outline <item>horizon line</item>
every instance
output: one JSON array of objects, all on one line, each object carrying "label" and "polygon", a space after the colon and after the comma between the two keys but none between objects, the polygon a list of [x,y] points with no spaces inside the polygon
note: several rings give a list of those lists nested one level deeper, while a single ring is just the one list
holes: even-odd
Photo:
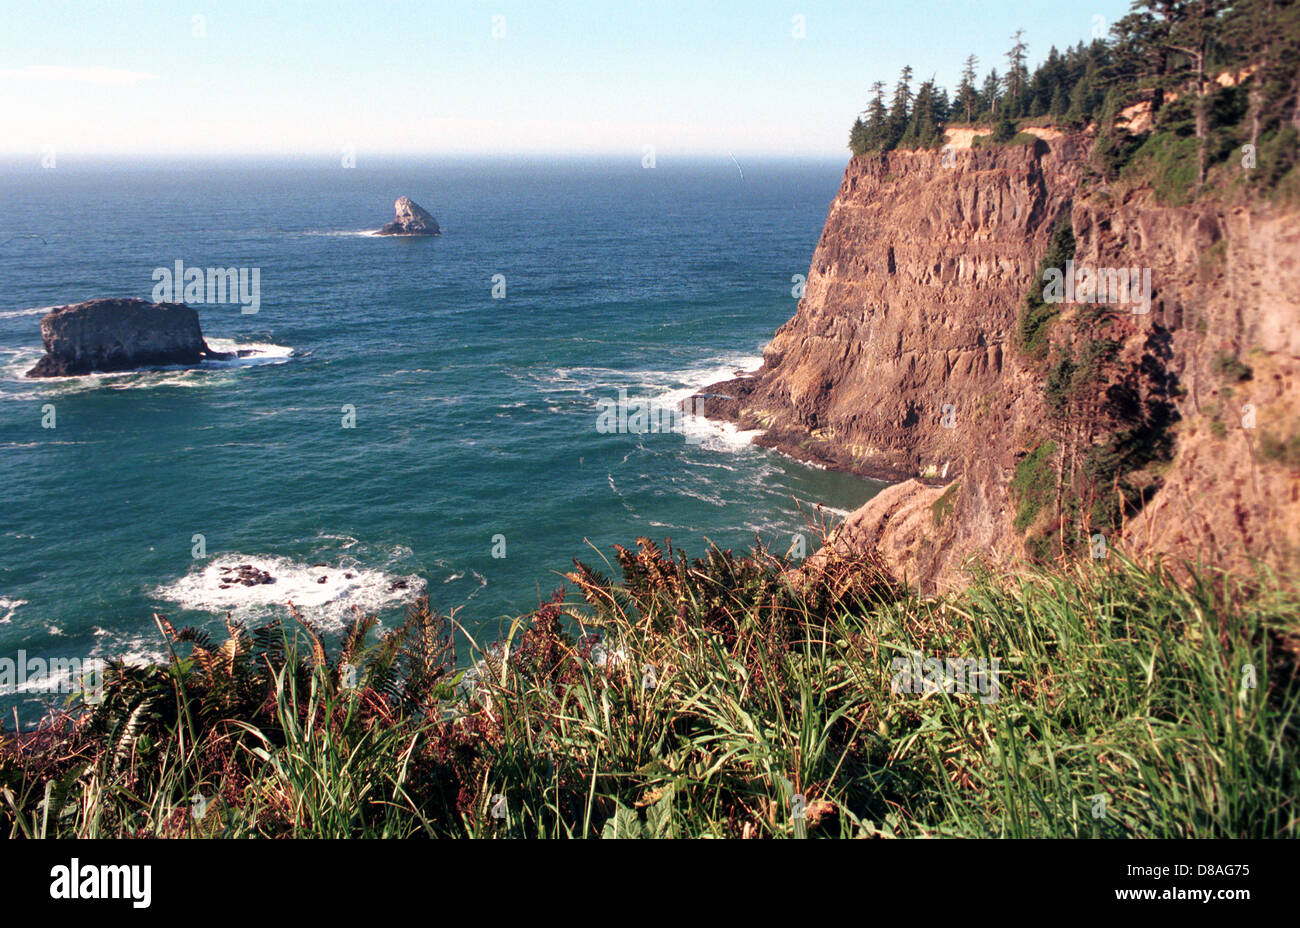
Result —
[{"label": "horizon line", "polygon": [[[65,150],[51,146],[41,150],[0,150],[0,159],[11,161],[29,160],[39,167],[42,158],[52,153],[59,159],[192,159],[199,160],[232,159],[340,160],[346,154],[356,159],[391,160],[405,158],[501,158],[628,159],[640,162],[646,155],[646,149],[548,150],[488,151],[482,150],[429,150],[389,151],[357,149],[353,151],[338,150],[272,151],[121,151]],[[654,150],[655,160],[724,159],[748,158],[770,160],[848,160],[851,156],[846,145],[843,151],[715,150]]]}]

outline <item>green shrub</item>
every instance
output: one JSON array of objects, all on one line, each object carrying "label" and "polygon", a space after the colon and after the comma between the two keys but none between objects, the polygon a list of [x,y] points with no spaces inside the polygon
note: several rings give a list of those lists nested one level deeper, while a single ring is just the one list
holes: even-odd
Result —
[{"label": "green shrub", "polygon": [[1163,205],[1182,206],[1192,202],[1197,192],[1198,140],[1193,136],[1183,136],[1171,131],[1152,132],[1133,154],[1123,173],[1124,179],[1150,184],[1158,202]]},{"label": "green shrub", "polygon": [[954,510],[957,494],[960,488],[960,481],[956,481],[947,488],[944,492],[932,505],[933,520],[936,527],[941,526]]},{"label": "green shrub", "polygon": [[978,148],[1010,147],[1036,143],[1040,139],[1031,133],[1015,131],[1013,126],[1012,135],[1001,138],[996,130],[992,135],[975,136],[971,141],[971,148]]},{"label": "green shrub", "polygon": [[1064,275],[1067,261],[1073,258],[1076,245],[1072,230],[1071,215],[1068,208],[1058,219],[1053,229],[1048,248],[1028,293],[1023,301],[1017,322],[1016,343],[1022,353],[1032,358],[1041,359],[1046,357],[1052,323],[1060,313],[1060,304],[1048,302],[1043,299],[1046,271],[1051,268],[1057,269]]},{"label": "green shrub", "polygon": [[1300,470],[1300,434],[1294,435],[1288,439],[1265,433],[1261,436],[1260,445],[1262,456],[1267,460],[1284,465],[1292,469]]},{"label": "green shrub", "polygon": [[1266,191],[1284,186],[1285,179],[1296,177],[1296,167],[1300,162],[1300,135],[1294,126],[1284,125],[1261,136],[1256,154],[1256,166],[1250,174],[1253,183]]},{"label": "green shrub", "polygon": [[1220,378],[1232,382],[1239,382],[1251,379],[1253,372],[1251,368],[1232,354],[1226,353],[1221,353],[1216,357],[1213,367],[1214,371]]},{"label": "green shrub", "polygon": [[1056,461],[1057,446],[1054,441],[1048,440],[1041,443],[1017,464],[1009,489],[1018,505],[1013,525],[1018,532],[1024,532],[1030,527],[1044,508],[1054,501],[1057,486]]}]

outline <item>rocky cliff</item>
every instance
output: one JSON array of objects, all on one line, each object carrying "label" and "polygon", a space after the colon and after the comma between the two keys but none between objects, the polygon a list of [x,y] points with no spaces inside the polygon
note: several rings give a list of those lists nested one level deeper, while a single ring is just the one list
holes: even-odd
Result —
[{"label": "rocky cliff", "polygon": [[229,358],[227,354],[212,351],[203,338],[197,313],[186,305],[174,303],[153,303],[140,299],[98,299],[56,307],[41,319],[41,331],[45,355],[26,375],[33,378],[80,375],[96,372],[120,371],[149,366],[198,364],[203,360]]},{"label": "rocky cliff", "polygon": [[[898,574],[925,587],[957,584],[972,557],[997,565],[1112,547],[1239,563],[1255,558],[1294,569],[1300,549],[1300,481],[1295,453],[1300,437],[1300,214],[1246,197],[1179,208],[1158,206],[1149,188],[1100,184],[1086,171],[1093,138],[1079,133],[1012,147],[940,151],[899,151],[853,158],[828,216],[797,312],[776,334],[754,376],[710,386],[701,402],[706,413],[765,430],[760,442],[807,460],[899,482],[851,516],[832,544],[877,549]],[[1024,303],[1050,249],[1071,238],[1075,265],[1151,270],[1150,305],[1076,303],[1059,306],[1038,352],[1025,350]]]}]

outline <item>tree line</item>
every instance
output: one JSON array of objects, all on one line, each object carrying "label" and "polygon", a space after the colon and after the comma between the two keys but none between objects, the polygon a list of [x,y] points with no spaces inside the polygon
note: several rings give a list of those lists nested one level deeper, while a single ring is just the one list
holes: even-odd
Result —
[{"label": "tree line", "polygon": [[[1040,119],[1065,128],[1082,128],[1095,121],[1108,123],[1124,105],[1147,98],[1156,111],[1167,98],[1182,97],[1192,100],[1196,137],[1204,141],[1211,116],[1213,78],[1224,71],[1251,69],[1248,115],[1252,140],[1286,122],[1300,128],[1300,0],[1137,0],[1130,13],[1113,25],[1108,36],[1059,51],[1055,46],[1032,72],[1028,67],[1029,47],[1023,30],[1016,31],[1000,72],[994,66],[979,80],[977,56],[967,57],[957,89],[950,93],[932,78],[913,87],[914,69],[905,66],[888,97],[884,81],[873,83],[869,102],[851,129],[849,147],[854,154],[940,146],[949,124],[993,126],[995,142],[1014,137],[1018,120]],[[1202,146],[1200,173],[1203,181],[1205,154]]]}]

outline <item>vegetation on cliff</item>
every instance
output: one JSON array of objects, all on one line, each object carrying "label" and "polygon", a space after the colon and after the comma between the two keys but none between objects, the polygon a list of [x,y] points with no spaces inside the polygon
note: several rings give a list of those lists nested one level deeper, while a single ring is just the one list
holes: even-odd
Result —
[{"label": "vegetation on cliff", "polygon": [[1049,345],[1048,337],[1051,323],[1059,313],[1062,304],[1047,299],[1045,278],[1048,270],[1066,268],[1066,262],[1073,258],[1076,245],[1072,229],[1069,210],[1062,213],[1054,227],[1049,245],[1017,319],[1016,343],[1018,349],[1024,354],[1040,360],[1046,356]]},{"label": "vegetation on cliff", "polygon": [[[1185,3],[1142,2],[1112,29],[1111,41],[1094,43],[1096,85],[1105,91],[1090,118],[1095,135],[1089,164],[1072,203],[1076,210],[1108,212],[1135,192],[1161,206],[1218,206],[1300,196],[1300,71],[1300,3],[1196,1]],[[1155,497],[1174,452],[1173,427],[1180,417],[1178,400],[1186,391],[1175,371],[1173,338],[1179,322],[1166,315],[1139,334],[1120,305],[1068,306],[1046,297],[1045,273],[1064,270],[1075,249],[1069,208],[1060,216],[1047,251],[1018,315],[1015,344],[1026,368],[1038,374],[1047,420],[1026,441],[1011,493],[1017,508],[1014,523],[1030,555],[1041,560],[1085,550],[1100,533],[1112,539]],[[1038,103],[1014,105],[1004,98],[1000,108],[975,108],[985,120],[1002,121],[992,138],[1004,137],[1014,116],[1045,116],[1078,129],[1082,124]],[[1227,384],[1249,379],[1251,368],[1231,353],[1214,361],[1215,375]],[[1260,460],[1295,466],[1278,439],[1263,433]],[[1201,263],[1221,261],[1228,243],[1211,238]],[[1209,414],[1211,432],[1224,439],[1228,430],[1216,404]],[[1061,73],[1044,65],[1028,79],[1028,87]],[[1054,481],[1052,504],[1046,504],[1039,485]],[[1040,457],[1047,446],[1056,454],[1049,473]],[[1184,305],[1166,286],[1163,292],[1171,307]]]},{"label": "vegetation on cliff", "polygon": [[743,558],[715,550],[698,561],[642,540],[637,550],[617,549],[619,583],[578,562],[568,576],[578,595],[557,594],[490,647],[471,646],[470,671],[454,660],[455,623],[416,603],[402,626],[377,636],[373,619],[360,619],[333,649],[307,623],[247,631],[232,621],[225,643],[158,621],[173,654],[166,666],[112,668],[102,704],[51,717],[37,733],[6,741],[0,761],[0,819],[11,836],[556,836],[1296,836],[1300,831],[1296,598],[1264,576],[1249,581],[1205,571],[1180,584],[1158,565],[1146,569],[1117,558],[1007,581],[980,578],[962,594],[925,599],[884,579],[872,562],[833,559],[800,572],[760,548]]},{"label": "vegetation on cliff", "polygon": [[[1210,169],[1237,156],[1243,145],[1261,169],[1248,174],[1249,182],[1269,190],[1279,185],[1300,159],[1300,77],[1294,65],[1300,58],[1300,4],[1292,0],[1138,0],[1131,13],[1112,25],[1109,38],[1076,45],[1062,53],[1054,47],[1031,73],[1027,67],[1028,46],[1018,31],[1006,56],[1005,74],[993,69],[979,82],[975,55],[967,59],[958,88],[952,95],[929,79],[913,92],[911,67],[904,69],[886,106],[883,81],[875,83],[868,107],[852,126],[849,147],[856,154],[941,146],[946,125],[958,123],[994,127],[988,141],[1004,144],[1017,138],[1017,126],[1024,121],[1076,129],[1096,126],[1095,168],[1103,178],[1115,178],[1131,160],[1156,179],[1159,192],[1170,200],[1191,197],[1204,185]],[[1146,109],[1151,125],[1140,127],[1135,109]]]}]

